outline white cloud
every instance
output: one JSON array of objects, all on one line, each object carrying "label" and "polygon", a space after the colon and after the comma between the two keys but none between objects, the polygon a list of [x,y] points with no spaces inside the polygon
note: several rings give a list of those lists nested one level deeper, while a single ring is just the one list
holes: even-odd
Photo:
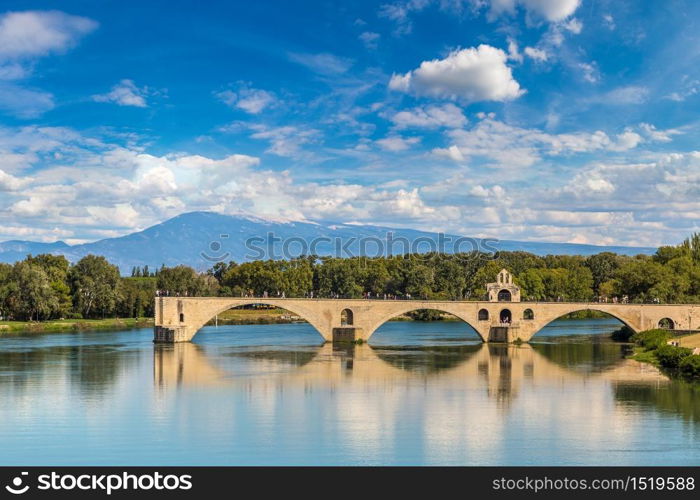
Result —
[{"label": "white cloud", "polygon": [[15,62],[7,62],[0,65],[0,81],[8,81],[21,79],[29,76],[31,72],[29,68],[25,67],[23,64]]},{"label": "white cloud", "polygon": [[[487,115],[480,115],[481,120],[470,129],[449,130],[447,135],[465,159],[474,156],[484,158],[490,161],[489,166],[511,169],[530,167],[545,156],[553,156],[601,151],[626,151],[634,148],[644,141],[643,137],[638,133],[628,129],[613,137],[602,131],[553,134],[546,133],[538,129],[528,129],[507,124]],[[435,151],[439,154],[445,152]]]},{"label": "white cloud", "polygon": [[382,149],[386,151],[396,152],[403,151],[408,149],[412,146],[420,142],[420,138],[416,137],[405,138],[398,136],[391,136],[375,141],[380,147]]},{"label": "white cloud", "polygon": [[528,13],[545,19],[551,22],[563,21],[574,13],[578,8],[581,2],[580,0],[490,0],[491,10],[491,15],[494,16],[504,13],[513,14],[518,5],[522,6]]},{"label": "white cloud", "polygon": [[451,103],[447,103],[443,105],[418,106],[412,109],[401,111],[393,115],[390,119],[398,129],[403,129],[412,127],[429,129],[442,127],[455,128],[460,127],[466,124],[467,120],[460,108]]},{"label": "white cloud", "polygon": [[538,62],[546,62],[548,59],[548,53],[544,50],[536,48],[530,47],[526,47],[524,50],[525,55]]},{"label": "white cloud", "polygon": [[10,12],[0,16],[0,59],[14,59],[43,56],[51,53],[62,52],[73,46],[81,37],[96,29],[98,25],[95,21],[84,17],[69,15],[59,11],[26,11],[22,12]]},{"label": "white cloud", "polygon": [[21,179],[7,173],[0,168],[0,191],[14,191],[20,189],[30,179]]},{"label": "white cloud", "polygon": [[38,117],[45,112],[54,108],[54,99],[51,93],[21,87],[12,83],[0,83],[0,111],[25,119]]},{"label": "white cloud", "polygon": [[647,101],[650,93],[649,89],[647,87],[635,85],[630,85],[628,86],[620,87],[612,90],[600,96],[588,99],[591,102],[598,102],[610,105],[623,104],[641,104]]},{"label": "white cloud", "polygon": [[97,22],[84,17],[73,16],[57,11],[26,11],[22,12],[9,12],[0,16],[0,111],[22,118],[34,118],[55,107],[52,93],[24,87],[8,81],[16,81],[29,77],[32,73],[35,59],[51,54],[64,52],[76,44],[81,37],[97,28]]},{"label": "white cloud", "polygon": [[267,108],[271,107],[277,104],[277,99],[274,93],[259,89],[251,88],[247,86],[243,86],[238,92],[227,90],[217,93],[216,96],[223,102],[232,108],[237,108],[251,114],[259,114]]},{"label": "white cloud", "polygon": [[247,127],[253,131],[252,138],[257,139],[266,140],[270,142],[270,147],[265,151],[278,156],[296,158],[305,156],[308,158],[309,154],[302,151],[302,146],[306,144],[318,141],[321,133],[316,129],[304,128],[290,125],[277,127],[272,127],[261,124],[249,124]]},{"label": "white cloud", "polygon": [[376,49],[377,47],[380,36],[380,34],[375,32],[369,32],[367,31],[362,33],[358,37],[368,49]]},{"label": "white cloud", "polygon": [[635,148],[638,145],[644,140],[639,134],[630,130],[626,130],[626,131],[622,133],[617,135],[617,140],[611,143],[607,147],[608,149],[614,151],[624,151]]},{"label": "white cloud", "polygon": [[517,81],[512,77],[511,69],[506,65],[507,55],[502,50],[483,44],[478,47],[452,51],[445,59],[421,62],[420,67],[403,75],[394,74],[389,83],[390,89],[418,95],[471,102],[482,101],[506,101],[515,99],[524,93]]},{"label": "white cloud", "polygon": [[616,26],[613,16],[610,14],[607,14],[603,15],[603,21],[605,26],[612,31],[613,30],[615,30]]},{"label": "white cloud", "polygon": [[342,74],[348,71],[354,62],[350,59],[336,56],[328,53],[319,53],[315,54],[307,53],[289,53],[288,56],[291,61],[306,67],[312,71],[321,75],[332,76]]},{"label": "white cloud", "polygon": [[24,87],[9,81],[16,81],[29,77],[32,73],[35,59],[52,54],[64,52],[76,44],[81,37],[97,28],[97,23],[87,18],[69,15],[58,11],[26,11],[22,12],[9,12],[0,16],[0,111],[25,119],[37,117],[54,107],[53,94],[43,91]]},{"label": "white cloud", "polygon": [[684,75],[681,79],[681,86],[675,91],[663,97],[667,99],[678,102],[683,102],[688,98],[697,94],[700,93],[700,80],[690,78],[688,75]]},{"label": "white cloud", "polygon": [[505,195],[505,191],[500,185],[495,185],[489,188],[485,187],[481,185],[476,185],[469,190],[469,194],[478,198],[495,198],[502,199]]},{"label": "white cloud", "polygon": [[583,23],[579,20],[575,18],[573,18],[565,23],[564,24],[564,28],[568,31],[574,34],[580,34],[583,28]]},{"label": "white cloud", "polygon": [[129,228],[138,226],[139,222],[140,214],[131,204],[125,203],[120,203],[107,207],[95,206],[87,207],[87,211],[97,224],[104,225]]},{"label": "white cloud", "polygon": [[4,151],[0,150],[0,167],[7,173],[17,172],[28,168],[38,160],[37,155],[33,152],[18,152]]},{"label": "white cloud", "polygon": [[[25,234],[33,239],[92,239],[131,232],[187,210],[213,210],[229,213],[248,212],[266,216],[354,221],[447,230],[466,235],[547,241],[587,241],[593,243],[653,244],[679,240],[697,227],[700,211],[700,152],[653,155],[656,159],[626,164],[628,155],[610,155],[601,164],[604,152],[624,149],[640,143],[640,139],[663,141],[675,134],[644,123],[611,136],[600,131],[590,133],[548,134],[538,130],[507,125],[483,113],[471,129],[445,132],[452,139],[448,148],[435,150],[421,158],[419,178],[407,161],[400,180],[388,170],[373,165],[355,172],[358,178],[372,177],[368,184],[295,180],[289,171],[265,170],[259,158],[238,154],[219,158],[181,153],[159,156],[146,153],[140,146],[119,146],[99,137],[87,137],[69,129],[44,127],[0,128],[0,167],[0,216],[3,239]],[[557,175],[545,162],[536,170],[514,169],[494,183],[492,170],[463,164],[482,155],[491,166],[519,167],[538,160],[577,153],[596,153],[596,164],[566,164],[563,158],[555,158],[569,176]],[[420,138],[389,136],[383,146],[413,148]],[[260,128],[269,141],[278,136],[295,137],[297,131]],[[453,159],[458,165],[435,162],[435,155]],[[335,170],[320,178],[335,179],[341,175]]]},{"label": "white cloud", "polygon": [[464,162],[465,158],[458,147],[453,145],[448,148],[434,148],[431,153],[437,156],[446,157],[456,162]]},{"label": "white cloud", "polygon": [[396,193],[386,193],[382,205],[388,209],[388,213],[394,214],[400,217],[418,218],[430,214],[435,213],[435,209],[431,207],[426,206],[420,196],[417,188],[410,190],[399,189]]},{"label": "white cloud", "polygon": [[105,94],[95,95],[91,98],[96,102],[109,102],[114,103],[120,106],[147,107],[146,97],[148,94],[148,90],[146,87],[142,88],[137,87],[133,81],[128,79],[124,79],[112,87],[111,91]]},{"label": "white cloud", "polygon": [[615,188],[613,184],[609,181],[601,177],[594,176],[590,176],[580,180],[579,186],[591,192],[596,193],[602,193],[609,194],[614,192]]},{"label": "white cloud", "polygon": [[519,63],[523,61],[523,57],[519,50],[517,43],[514,39],[508,37],[508,59],[512,60]]},{"label": "white cloud", "polygon": [[431,0],[407,0],[407,1],[381,5],[378,14],[379,17],[390,19],[395,22],[396,26],[393,32],[394,35],[399,36],[407,34],[412,31],[412,23],[409,16],[412,12],[420,11],[427,7],[431,2]]},{"label": "white cloud", "polygon": [[676,129],[659,130],[653,125],[646,123],[641,123],[639,126],[643,134],[646,135],[649,140],[657,142],[668,142],[672,141],[672,135],[678,135],[682,133],[680,130]]},{"label": "white cloud", "polygon": [[600,80],[600,76],[599,72],[595,63],[588,63],[582,62],[577,64],[577,66],[582,72],[582,77],[587,81],[591,83],[596,83]]}]

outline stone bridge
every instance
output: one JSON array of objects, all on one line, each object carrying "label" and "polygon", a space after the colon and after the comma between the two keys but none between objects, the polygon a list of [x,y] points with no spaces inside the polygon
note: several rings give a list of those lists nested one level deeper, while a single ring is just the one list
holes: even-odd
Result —
[{"label": "stone bridge", "polygon": [[430,309],[452,314],[471,326],[484,342],[501,342],[528,341],[547,324],[572,312],[591,310],[607,313],[636,331],[662,327],[687,331],[697,330],[700,324],[700,305],[666,305],[652,304],[548,302],[521,302],[520,288],[514,283],[512,275],[505,268],[499,272],[495,282],[486,284],[486,301],[399,300],[266,298],[202,297],[156,297],[154,342],[175,342],[190,341],[199,329],[217,315],[229,309],[246,305],[263,304],[282,308],[309,322],[326,341],[341,342],[367,341],[380,326],[391,319],[415,310]]},{"label": "stone bridge", "polygon": [[284,298],[182,297],[156,297],[155,341],[162,342],[189,341],[207,322],[228,309],[245,305],[264,304],[285,309],[310,323],[326,341],[341,341],[368,340],[381,325],[395,317],[419,309],[431,309],[451,314],[469,324],[484,341],[512,342],[517,340],[528,341],[547,324],[569,313],[587,310],[604,312],[616,318],[634,330],[639,331],[663,326],[681,330],[697,330],[700,326],[700,305],[615,304],[611,303],[454,301],[420,300],[309,299]]}]

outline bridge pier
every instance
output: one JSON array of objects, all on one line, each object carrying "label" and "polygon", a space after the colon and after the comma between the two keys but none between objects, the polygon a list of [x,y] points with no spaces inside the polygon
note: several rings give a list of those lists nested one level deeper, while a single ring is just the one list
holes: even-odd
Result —
[{"label": "bridge pier", "polygon": [[490,326],[488,337],[483,342],[512,343],[522,340],[520,333],[520,328],[517,326],[505,326],[499,325],[499,326]]},{"label": "bridge pier", "polygon": [[331,342],[334,344],[354,343],[358,340],[364,340],[363,333],[363,329],[361,328],[350,326],[343,326],[341,327],[336,327],[332,329],[332,337]]},{"label": "bridge pier", "polygon": [[154,334],[153,343],[170,343],[187,342],[191,340],[194,335],[187,326],[162,326],[156,325],[154,328]]}]

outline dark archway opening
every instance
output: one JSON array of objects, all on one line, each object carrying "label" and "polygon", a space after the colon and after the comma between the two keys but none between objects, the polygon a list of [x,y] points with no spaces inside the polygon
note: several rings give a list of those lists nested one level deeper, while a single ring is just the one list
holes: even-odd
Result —
[{"label": "dark archway opening", "polygon": [[660,329],[673,330],[675,329],[675,323],[672,319],[668,318],[663,318],[659,321],[658,326]]},{"label": "dark archway opening", "polygon": [[179,320],[181,323],[185,321],[184,314],[185,313],[180,313],[179,316]]},{"label": "dark archway opening", "polygon": [[354,324],[353,312],[349,309],[345,309],[341,311],[341,326],[350,326]]},{"label": "dark archway opening", "polygon": [[501,302],[509,302],[512,300],[512,296],[510,291],[504,289],[498,292],[498,301]]},{"label": "dark archway opening", "polygon": [[510,324],[512,321],[512,315],[510,310],[508,309],[504,309],[500,311],[499,319],[500,323],[506,324]]},{"label": "dark archway opening", "polygon": [[480,309],[478,313],[478,320],[481,321],[485,321],[489,320],[489,314],[488,310],[484,309]]},{"label": "dark archway opening", "polygon": [[533,320],[534,318],[534,314],[533,310],[528,308],[529,309],[525,309],[523,313],[523,319],[526,320]]}]

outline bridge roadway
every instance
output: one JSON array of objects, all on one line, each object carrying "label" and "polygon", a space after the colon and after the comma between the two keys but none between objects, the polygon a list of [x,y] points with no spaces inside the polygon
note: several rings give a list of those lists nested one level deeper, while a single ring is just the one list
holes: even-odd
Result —
[{"label": "bridge roadway", "polygon": [[659,327],[662,319],[676,330],[692,331],[700,329],[700,305],[682,304],[636,304],[580,302],[504,302],[480,301],[399,300],[351,299],[257,298],[214,297],[156,297],[154,337],[155,342],[177,342],[190,341],[201,327],[217,315],[231,308],[254,304],[265,304],[285,309],[310,323],[326,341],[368,340],[381,325],[393,318],[417,309],[433,309],[454,315],[471,326],[485,342],[493,341],[500,342],[528,341],[547,324],[562,316],[576,311],[589,310],[604,312],[618,319],[635,331],[640,331]]}]

